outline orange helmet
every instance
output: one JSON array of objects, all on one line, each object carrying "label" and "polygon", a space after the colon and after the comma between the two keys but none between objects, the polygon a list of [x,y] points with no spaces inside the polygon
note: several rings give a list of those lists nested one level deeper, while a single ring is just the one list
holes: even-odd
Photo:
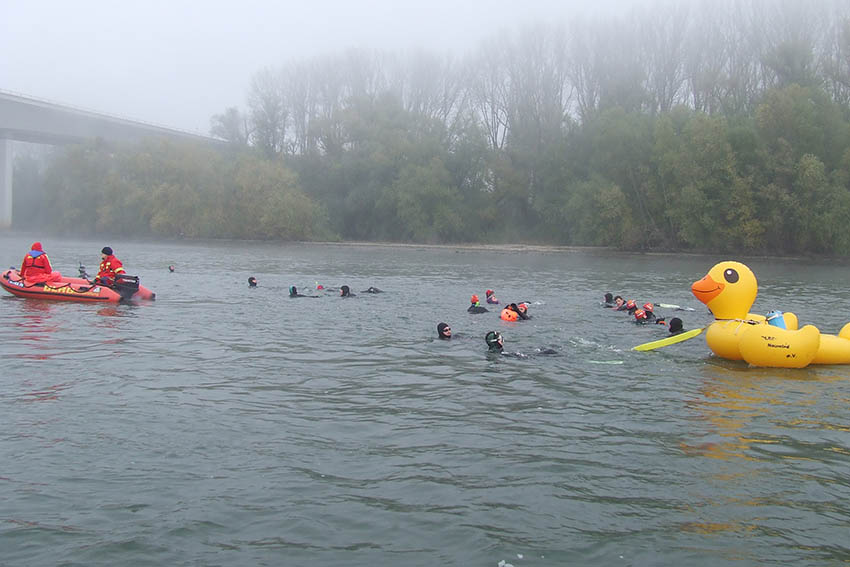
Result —
[{"label": "orange helmet", "polygon": [[631,309],[636,307],[636,303],[635,300],[631,299],[626,302],[627,309]]},{"label": "orange helmet", "polygon": [[645,311],[641,309],[637,309],[634,313],[634,316],[637,321],[645,320],[647,317],[647,315]]},{"label": "orange helmet", "polygon": [[475,294],[474,293],[471,297],[471,303],[479,303],[479,297]]},{"label": "orange helmet", "polygon": [[643,305],[643,310],[645,311],[652,312],[654,308],[653,304],[650,302],[647,303]]}]

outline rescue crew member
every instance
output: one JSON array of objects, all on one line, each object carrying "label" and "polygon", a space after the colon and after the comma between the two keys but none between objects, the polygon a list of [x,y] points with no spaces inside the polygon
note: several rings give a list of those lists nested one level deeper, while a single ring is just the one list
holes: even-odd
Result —
[{"label": "rescue crew member", "polygon": [[61,278],[61,274],[53,271],[51,264],[47,255],[44,251],[40,242],[34,242],[30,250],[23,259],[20,271],[20,277],[32,283],[42,283],[48,281],[54,281]]},{"label": "rescue crew member", "polygon": [[110,286],[114,284],[117,276],[125,273],[122,262],[113,255],[113,251],[111,247],[107,246],[102,249],[101,254],[102,261],[99,266],[99,270],[95,280],[103,285]]},{"label": "rescue crew member", "polygon": [[486,297],[486,302],[490,304],[500,304],[499,300],[495,297],[494,292],[493,290],[489,289],[485,291]]}]

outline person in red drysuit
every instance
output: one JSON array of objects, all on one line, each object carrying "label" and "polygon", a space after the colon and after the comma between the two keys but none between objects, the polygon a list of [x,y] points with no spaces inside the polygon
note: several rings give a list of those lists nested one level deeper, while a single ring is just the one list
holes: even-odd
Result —
[{"label": "person in red drysuit", "polygon": [[25,256],[22,262],[20,273],[21,278],[31,283],[39,283],[61,279],[61,274],[54,272],[47,255],[44,251],[40,242],[34,242],[30,250]]},{"label": "person in red drysuit", "polygon": [[111,247],[107,246],[102,249],[101,255],[102,260],[99,266],[99,271],[95,280],[103,285],[112,286],[115,282],[116,276],[125,273],[122,262],[114,256]]}]

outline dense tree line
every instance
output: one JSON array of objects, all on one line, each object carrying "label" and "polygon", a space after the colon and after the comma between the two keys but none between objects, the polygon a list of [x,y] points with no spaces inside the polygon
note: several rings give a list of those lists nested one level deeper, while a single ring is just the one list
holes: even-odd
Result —
[{"label": "dense tree line", "polygon": [[[718,0],[658,3],[653,11],[616,18],[531,26],[483,41],[475,51],[455,57],[421,53],[394,54],[361,50],[295,62],[256,73],[250,86],[246,109],[230,108],[212,118],[212,133],[231,144],[230,152],[194,149],[126,152],[116,156],[90,148],[74,150],[53,166],[47,187],[65,227],[81,225],[104,231],[119,225],[160,234],[274,238],[327,238],[429,242],[532,242],[571,245],[602,245],[633,249],[673,249],[850,254],[850,90],[850,4],[836,0]],[[97,195],[105,201],[92,211],[83,205],[77,219],[75,198]],[[257,225],[249,231],[243,224],[247,217]]]},{"label": "dense tree line", "polygon": [[153,140],[141,145],[119,146],[98,143],[67,148],[56,155],[38,185],[32,184],[22,191],[21,184],[35,177],[36,166],[32,158],[16,166],[15,195],[25,195],[14,207],[15,226],[43,226],[61,233],[92,234],[99,233],[152,236],[300,240],[326,239],[334,237],[321,207],[299,189],[295,175],[280,162],[265,159],[250,152],[225,152],[211,146]]}]

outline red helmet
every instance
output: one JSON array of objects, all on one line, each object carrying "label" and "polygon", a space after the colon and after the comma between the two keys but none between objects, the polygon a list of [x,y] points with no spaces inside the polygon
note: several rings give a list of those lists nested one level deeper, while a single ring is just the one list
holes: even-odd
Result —
[{"label": "red helmet", "polygon": [[641,309],[637,309],[634,313],[634,316],[637,321],[644,320],[648,317],[645,311]]},{"label": "red helmet", "polygon": [[490,297],[489,296],[494,294],[494,291],[490,289],[489,289],[487,290],[486,291],[486,296]]},{"label": "red helmet", "polygon": [[524,303],[519,303],[518,306],[519,311],[524,313],[525,312],[527,311],[527,305]]},{"label": "red helmet", "polygon": [[650,302],[647,303],[643,305],[643,310],[650,312],[652,312],[654,308],[653,304]]},{"label": "red helmet", "polygon": [[631,309],[636,307],[636,303],[635,300],[631,299],[626,302],[626,304],[627,308]]},{"label": "red helmet", "polygon": [[475,294],[474,293],[471,297],[471,303],[478,303],[479,301],[479,297]]}]

